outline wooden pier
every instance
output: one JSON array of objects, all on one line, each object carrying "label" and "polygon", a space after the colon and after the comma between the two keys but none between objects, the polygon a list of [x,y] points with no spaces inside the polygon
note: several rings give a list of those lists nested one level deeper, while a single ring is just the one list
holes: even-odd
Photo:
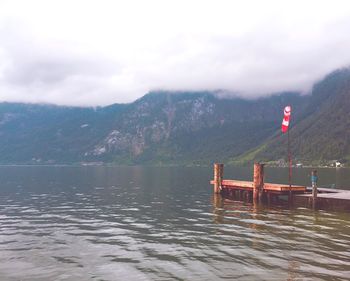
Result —
[{"label": "wooden pier", "polygon": [[220,194],[225,197],[233,198],[250,202],[257,203],[278,204],[282,202],[292,205],[307,207],[318,209],[338,210],[345,211],[350,211],[350,190],[331,189],[323,188],[317,188],[317,192],[313,192],[312,189],[305,186],[270,183],[264,183],[264,165],[260,163],[255,163],[254,168],[253,181],[242,181],[227,179],[223,178],[224,164],[215,163],[214,166],[214,178],[210,183],[214,185],[214,194]]},{"label": "wooden pier", "polygon": [[[346,190],[325,188],[317,188],[318,192],[317,191],[317,196],[313,208],[328,210],[343,211],[350,212],[350,190]],[[314,201],[311,188],[307,188],[306,192],[304,194],[300,194],[296,195],[293,199],[295,205],[300,206],[308,207]]]}]

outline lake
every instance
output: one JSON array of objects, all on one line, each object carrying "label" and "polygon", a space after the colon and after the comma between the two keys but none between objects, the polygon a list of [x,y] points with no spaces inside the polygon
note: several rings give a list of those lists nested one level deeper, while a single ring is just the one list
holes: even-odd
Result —
[{"label": "lake", "polygon": [[[228,203],[213,195],[209,181],[212,177],[212,168],[146,167],[133,167],[11,166],[2,166],[0,170],[0,280],[6,280],[213,280],[350,280],[350,214],[311,210],[302,208],[284,209],[262,206],[256,207],[248,203],[236,202]],[[350,169],[319,169],[320,186],[350,189]],[[288,183],[288,169],[266,168],[266,182]],[[252,169],[225,167],[225,178],[252,180]],[[293,183],[309,185],[309,169],[293,169]]]}]

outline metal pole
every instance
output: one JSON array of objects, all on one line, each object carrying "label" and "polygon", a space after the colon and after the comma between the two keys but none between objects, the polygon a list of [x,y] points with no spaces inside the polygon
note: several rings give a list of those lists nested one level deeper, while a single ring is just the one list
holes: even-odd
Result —
[{"label": "metal pole", "polygon": [[292,174],[292,163],[291,154],[290,145],[290,141],[289,128],[288,131],[288,155],[289,171],[289,186],[291,190]]},{"label": "metal pole", "polygon": [[291,155],[290,144],[289,127],[287,132],[288,136],[288,154],[289,170],[289,199],[288,197],[289,204],[292,204],[292,187],[291,189],[292,181],[292,162]]}]

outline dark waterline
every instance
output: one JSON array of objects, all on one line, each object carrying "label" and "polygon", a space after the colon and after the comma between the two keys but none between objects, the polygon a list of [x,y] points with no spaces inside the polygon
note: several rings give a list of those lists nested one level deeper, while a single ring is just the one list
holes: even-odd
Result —
[{"label": "dark waterline", "polygon": [[[212,196],[212,188],[208,183],[212,176],[212,170],[207,168],[99,167],[0,167],[1,186],[0,191],[0,280],[315,280],[347,280],[350,275],[350,214],[299,209],[284,210],[276,208],[256,207],[239,202],[225,202]],[[320,169],[319,176],[321,185],[350,189],[350,174],[348,169]],[[225,167],[225,177],[250,181],[253,169]],[[267,181],[284,183],[288,181],[287,169],[267,168],[266,173]],[[295,184],[309,184],[308,170],[296,168],[293,172]]]}]

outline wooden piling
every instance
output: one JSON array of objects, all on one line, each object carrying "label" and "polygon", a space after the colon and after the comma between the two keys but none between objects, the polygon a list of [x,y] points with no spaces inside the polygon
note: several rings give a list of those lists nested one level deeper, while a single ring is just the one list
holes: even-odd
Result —
[{"label": "wooden piling", "polygon": [[259,164],[261,165],[260,170],[260,177],[259,194],[259,202],[261,203],[263,199],[264,193],[264,164]]},{"label": "wooden piling", "polygon": [[214,166],[214,193],[218,194],[219,193],[220,193],[222,189],[222,185],[223,173],[224,165],[220,163],[215,163]]},{"label": "wooden piling", "polygon": [[[317,188],[317,178],[311,181],[315,183],[313,187],[313,193],[311,194],[307,187],[295,185],[290,186],[285,184],[269,183],[264,181],[264,166],[258,163],[254,165],[254,181],[241,181],[229,179],[223,179],[223,164],[214,164],[214,179],[209,182],[214,185],[214,192],[219,193],[225,197],[236,199],[240,196],[240,191],[243,191],[243,197],[247,197],[248,201],[256,203],[262,199],[262,196],[267,199],[267,203],[280,205],[285,200],[280,200],[280,196],[288,196],[291,190],[292,192],[293,203],[299,205],[306,207],[321,209],[340,210],[350,212],[350,190],[346,190],[323,188]],[[252,205],[256,207],[257,203]]]},{"label": "wooden piling", "polygon": [[267,195],[267,204],[270,205],[271,205],[272,201],[272,195],[273,194],[269,193]]},{"label": "wooden piling", "polygon": [[254,163],[254,167],[253,184],[253,201],[256,202],[260,201],[262,200],[264,181],[264,165],[260,163]]},{"label": "wooden piling", "polygon": [[247,202],[250,202],[251,200],[251,193],[252,192],[248,191],[246,193],[246,198]]},{"label": "wooden piling", "polygon": [[317,204],[317,193],[318,193],[317,189],[317,185],[315,184],[313,184],[312,189],[312,208],[315,209]]},{"label": "wooden piling", "polygon": [[243,190],[239,190],[239,200],[244,200]]}]

